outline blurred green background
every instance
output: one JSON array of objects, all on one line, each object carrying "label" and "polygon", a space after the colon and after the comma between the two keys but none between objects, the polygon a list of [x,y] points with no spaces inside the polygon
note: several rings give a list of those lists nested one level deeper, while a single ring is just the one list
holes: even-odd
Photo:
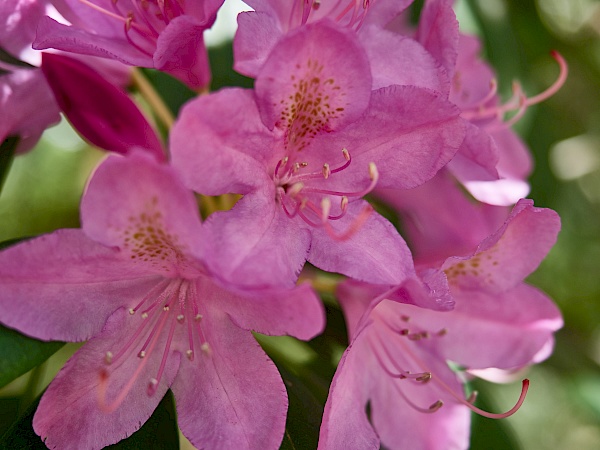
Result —
[{"label": "blurred green background", "polygon": [[[530,109],[516,127],[533,152],[536,162],[531,195],[537,206],[554,208],[562,216],[563,227],[557,245],[530,280],[554,298],[564,314],[565,326],[556,336],[556,348],[552,358],[530,370],[531,388],[524,406],[516,415],[504,421],[474,418],[472,449],[600,449],[600,38],[600,0],[458,0],[456,8],[463,31],[480,35],[484,44],[484,56],[495,68],[504,98],[509,98],[512,80],[519,79],[528,95],[536,94],[552,83],[559,71],[549,52],[557,49],[568,61],[570,73],[565,86],[551,99]],[[87,177],[103,154],[83,144],[64,122],[49,131],[34,152],[16,158],[0,197],[0,242],[50,231],[57,228],[78,226],[78,202]],[[279,366],[288,384],[291,401],[290,441],[283,444],[289,448],[311,448],[320,419],[318,415],[327,392],[327,381],[343,348],[344,328],[339,311],[331,299],[325,299],[330,321],[325,334],[310,344],[301,344],[285,339],[260,340]],[[0,434],[10,427],[50,380],[75,347],[65,346],[46,364],[0,390]],[[492,385],[484,382],[475,384],[487,409],[498,411],[510,408],[518,395],[518,385]],[[214,87],[248,82],[231,71],[231,48],[225,44],[210,51],[215,77]],[[149,73],[152,80],[171,102],[170,106],[175,109],[190,95],[177,84],[160,75]],[[172,416],[172,403],[166,402],[168,414]]]}]

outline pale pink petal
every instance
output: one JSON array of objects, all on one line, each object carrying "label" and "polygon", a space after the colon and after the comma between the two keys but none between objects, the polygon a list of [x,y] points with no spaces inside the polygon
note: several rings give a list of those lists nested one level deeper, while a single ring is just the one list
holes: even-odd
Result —
[{"label": "pale pink petal", "polygon": [[343,355],[332,381],[327,401],[325,407],[320,432],[318,450],[354,450],[379,449],[379,438],[369,421],[366,411],[368,399],[376,381],[373,371],[377,363],[365,337],[370,330],[364,328],[360,334],[356,335]]},{"label": "pale pink petal", "polygon": [[257,101],[263,122],[270,129],[276,127],[287,131],[286,142],[288,148],[300,150],[309,145],[314,136],[340,129],[357,120],[368,106],[371,89],[371,76],[368,60],[354,33],[340,28],[328,21],[304,26],[281,39],[269,56],[256,81]]},{"label": "pale pink petal", "polygon": [[553,210],[533,207],[533,200],[520,200],[503,226],[495,233],[482,242],[473,256],[448,258],[442,266],[447,275],[451,285],[470,290],[480,289],[489,292],[502,292],[514,286],[535,270],[555,242],[560,228],[560,218]]},{"label": "pale pink petal", "polygon": [[230,288],[226,291],[206,286],[206,293],[204,293],[205,286],[200,287],[199,297],[205,297],[209,295],[217,301],[221,309],[229,315],[234,324],[241,328],[269,335],[290,335],[307,341],[322,332],[325,325],[325,316],[323,306],[320,299],[306,282],[292,289],[247,289],[237,292]]},{"label": "pale pink petal", "polygon": [[552,334],[562,327],[562,318],[557,308],[547,296],[535,288],[522,283],[516,287],[503,293],[491,295],[478,291],[453,291],[456,302],[455,310],[447,313],[439,314],[407,306],[410,311],[411,321],[416,324],[424,324],[433,331],[445,328],[446,334],[440,338],[422,343],[437,353],[468,368],[479,369],[489,368],[514,369],[532,363],[537,357],[538,353],[543,349],[548,356],[546,345],[552,342]]},{"label": "pale pink petal", "polygon": [[[343,240],[333,239],[324,228],[316,228],[312,230],[312,243],[308,257],[308,261],[325,271],[341,273],[360,281],[365,281],[378,284],[400,284],[408,277],[414,274],[414,269],[411,254],[406,244],[391,223],[378,214],[373,210],[360,228],[348,238]],[[368,207],[365,201],[360,200],[349,204],[346,215],[342,219],[328,222],[336,235],[343,235],[351,228]]]},{"label": "pale pink petal", "polygon": [[518,200],[527,196],[530,192],[530,186],[528,182],[519,179],[501,178],[502,179],[491,181],[465,181],[464,186],[473,197],[481,202],[498,206],[507,206],[514,205]]},{"label": "pale pink petal", "polygon": [[156,277],[148,276],[136,267],[116,249],[103,246],[89,239],[79,230],[60,230],[54,233],[23,242],[0,252],[0,307],[2,311],[2,323],[39,339],[47,340],[78,341],[86,340],[100,331],[107,318],[116,308],[129,304],[136,299],[140,299],[158,282]]},{"label": "pale pink petal", "polygon": [[251,91],[240,89],[225,89],[216,93],[200,97],[187,103],[183,109],[170,134],[170,148],[173,166],[181,173],[186,184],[198,192],[209,195],[219,195],[225,193],[237,193],[246,194],[254,188],[273,182],[265,169],[273,157],[280,139],[273,133],[268,132],[262,123]]},{"label": "pale pink petal", "polygon": [[186,264],[181,255],[192,254],[195,244],[203,239],[198,209],[193,193],[183,186],[172,168],[157,163],[150,157],[141,152],[134,152],[130,157],[109,156],[93,175],[81,204],[82,226],[85,233],[95,240],[109,246],[117,246],[129,257],[132,264],[147,268],[150,273],[169,273],[182,267],[179,263]]},{"label": "pale pink petal", "polygon": [[185,436],[198,448],[265,449],[277,449],[282,441],[286,419],[287,401],[286,391],[277,369],[257,343],[249,331],[238,329],[212,302],[208,306],[211,310],[202,321],[202,328],[211,350],[198,354],[194,361],[182,361],[178,376],[172,386],[176,402],[179,426]]},{"label": "pale pink petal", "polygon": [[206,28],[205,24],[200,24],[190,17],[184,15],[172,19],[167,26],[160,34],[157,40],[156,47],[153,57],[154,67],[176,77],[194,89],[201,89],[209,84],[211,76],[207,52],[203,40],[203,33]]},{"label": "pale pink petal", "polygon": [[464,140],[455,157],[448,163],[448,168],[459,181],[465,185],[471,181],[490,181],[499,179],[497,168],[499,158],[496,143],[487,132],[471,123],[468,123]]},{"label": "pale pink petal", "polygon": [[310,244],[310,232],[297,223],[303,223],[299,217],[292,219],[288,218],[274,200],[275,196],[274,189],[270,192],[260,191],[243,196],[230,211],[213,213],[205,224],[205,232],[210,238],[204,240],[204,253],[208,265],[215,277],[234,284],[257,287],[275,285],[292,287],[305,261]]},{"label": "pale pink petal", "polygon": [[[70,359],[50,385],[42,398],[33,420],[34,430],[49,448],[72,449],[99,449],[124,439],[136,431],[151,415],[175,377],[179,364],[180,354],[174,352],[170,355],[165,370],[154,395],[147,395],[148,383],[155,376],[162,356],[162,351],[154,351],[142,359],[131,352],[120,360],[108,365],[105,361],[107,350],[117,354],[118,349],[128,340],[138,326],[125,309],[119,309],[109,319],[101,334],[91,340]],[[112,412],[103,411],[100,407],[102,372],[108,372],[105,405],[110,407],[129,382],[138,368],[139,372],[131,389],[117,408]],[[156,347],[163,349],[167,333],[162,333]]]}]

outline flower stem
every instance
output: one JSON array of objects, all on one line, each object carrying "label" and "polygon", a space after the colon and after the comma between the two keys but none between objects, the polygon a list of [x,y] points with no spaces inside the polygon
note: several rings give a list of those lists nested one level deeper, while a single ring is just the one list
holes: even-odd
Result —
[{"label": "flower stem", "polygon": [[175,119],[173,114],[160,96],[146,77],[138,68],[132,70],[132,80],[133,84],[150,106],[158,118],[167,129],[168,131],[172,126]]}]

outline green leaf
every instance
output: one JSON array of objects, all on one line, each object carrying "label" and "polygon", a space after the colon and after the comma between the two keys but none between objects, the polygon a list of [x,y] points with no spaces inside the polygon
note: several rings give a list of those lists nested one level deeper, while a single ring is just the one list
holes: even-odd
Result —
[{"label": "green leaf", "polygon": [[62,342],[43,342],[26,336],[16,331],[0,325],[0,359],[2,363],[0,367],[0,387],[4,386],[10,382],[43,362],[64,345]]},{"label": "green leaf", "polygon": [[116,450],[137,450],[141,449],[164,450],[174,450],[179,449],[179,439],[177,421],[174,400],[171,392],[169,390],[148,421],[136,432],[128,438],[105,448]]},{"label": "green leaf", "polygon": [[13,160],[16,149],[20,139],[18,136],[8,136],[0,145],[0,192],[1,192],[4,182],[9,171]]},{"label": "green leaf", "polygon": [[[152,450],[175,450],[179,448],[179,441],[174,404],[171,392],[169,390],[148,421],[136,432],[128,438],[106,448],[117,450],[147,449]],[[39,436],[36,435],[32,427],[32,421],[41,397],[39,397],[0,439],[0,450],[29,449],[36,449],[45,450],[46,448]]]},{"label": "green leaf", "polygon": [[323,406],[303,381],[300,377],[296,376],[280,365],[279,369],[281,373],[288,392],[289,404],[284,438],[280,450],[293,450],[317,448],[321,418],[323,413]]}]

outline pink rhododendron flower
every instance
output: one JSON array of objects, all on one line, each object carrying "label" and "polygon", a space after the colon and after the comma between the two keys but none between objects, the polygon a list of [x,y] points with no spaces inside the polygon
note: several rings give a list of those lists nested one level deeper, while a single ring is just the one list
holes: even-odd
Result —
[{"label": "pink rhododendron flower", "polygon": [[53,48],[69,52],[114,59],[130,65],[155,68],[167,72],[196,90],[205,87],[210,82],[210,69],[202,33],[212,25],[217,11],[224,0],[199,0],[183,2],[179,0],[153,0],[142,2],[135,0],[53,0],[53,4],[71,25],[65,25],[47,16],[40,22],[33,48],[40,49]]},{"label": "pink rhododendron flower", "polygon": [[17,152],[21,153],[31,149],[37,142],[45,129],[60,120],[59,111],[51,92],[41,72],[34,66],[22,61],[19,56],[32,42],[37,21],[44,13],[45,2],[30,0],[0,0],[0,117],[0,143],[10,136],[19,136]]},{"label": "pink rhododendron flower", "polygon": [[[473,405],[474,397],[464,399],[461,377],[447,365],[447,360],[457,364],[462,370],[495,368],[512,370],[540,361],[548,356],[553,344],[552,333],[562,326],[561,316],[551,300],[538,290],[522,282],[537,266],[554,242],[560,227],[558,216],[551,210],[534,208],[531,201],[522,200],[516,206],[504,224],[480,243],[476,250],[462,256],[451,256],[433,266],[416,265],[420,274],[443,273],[449,282],[446,289],[439,285],[429,291],[432,296],[445,295],[447,287],[456,304],[451,312],[438,312],[388,300],[388,293],[376,286],[350,281],[341,286],[338,293],[348,323],[351,342],[341,361],[331,386],[321,429],[319,449],[350,449],[379,448],[380,441],[387,448],[443,449],[468,447],[470,409],[488,417],[499,418],[515,413],[523,401],[529,381],[524,381],[522,393],[515,407],[503,414],[494,414],[479,410]],[[464,235],[469,236],[469,223],[465,221]],[[365,409],[368,402],[370,406],[370,424]],[[404,291],[410,297],[411,288]]]},{"label": "pink rhododendron flower", "polygon": [[212,239],[201,224],[194,196],[178,180],[171,168],[158,165],[149,157],[136,152],[131,157],[111,156],[97,169],[82,200],[82,229],[61,230],[18,244],[0,253],[0,322],[41,340],[88,341],[67,363],[43,395],[32,424],[49,448],[98,449],[123,439],[138,429],[149,417],[169,387],[175,395],[180,430],[198,448],[278,448],[284,432],[287,404],[285,388],[276,368],[261,349],[249,330],[270,334],[290,334],[306,340],[322,330],[325,319],[320,301],[306,284],[292,290],[276,289],[239,290],[223,283],[206,263],[199,242]]},{"label": "pink rhododendron flower", "polygon": [[299,27],[325,19],[329,19],[350,30],[355,30],[366,52],[372,68],[372,88],[376,89],[393,84],[416,85],[433,89],[442,90],[440,69],[434,58],[416,41],[383,28],[409,6],[412,0],[388,0],[366,1],[360,0],[324,1],[294,1],[284,2],[276,1],[251,1],[247,3],[256,11],[241,13],[238,17],[238,30],[234,40],[235,70],[251,77],[256,77],[272,50],[282,37]]},{"label": "pink rhododendron flower", "polygon": [[411,188],[431,178],[453,155],[463,138],[462,122],[453,106],[429,90],[396,86],[371,92],[371,78],[368,60],[354,33],[327,20],[299,28],[288,34],[276,45],[256,80],[256,91],[229,89],[194,100],[185,107],[171,133],[173,164],[182,174],[188,186],[203,194],[216,195],[233,192],[245,195],[231,211],[215,213],[208,219],[207,226],[220,231],[220,239],[206,243],[208,254],[223,253],[232,264],[219,267],[219,273],[229,279],[248,284],[273,283],[293,284],[305,260],[323,269],[378,283],[397,284],[412,273],[412,260],[404,242],[393,227],[361,199],[377,185]]},{"label": "pink rhododendron flower", "polygon": [[[434,57],[446,73],[449,99],[462,109],[461,116],[469,121],[463,145],[448,167],[474,197],[481,201],[497,205],[510,205],[528,194],[530,188],[525,178],[530,174],[532,165],[530,153],[518,136],[509,128],[522,117],[528,107],[545,100],[555,94],[565,82],[567,75],[567,65],[558,53],[551,53],[559,64],[560,72],[555,82],[542,93],[528,98],[518,84],[514,83],[514,97],[503,104],[496,92],[497,84],[493,70],[479,58],[479,43],[476,38],[460,34],[453,8],[454,0],[427,0],[423,9],[415,37]],[[511,118],[505,121],[506,113],[512,113]]]}]

